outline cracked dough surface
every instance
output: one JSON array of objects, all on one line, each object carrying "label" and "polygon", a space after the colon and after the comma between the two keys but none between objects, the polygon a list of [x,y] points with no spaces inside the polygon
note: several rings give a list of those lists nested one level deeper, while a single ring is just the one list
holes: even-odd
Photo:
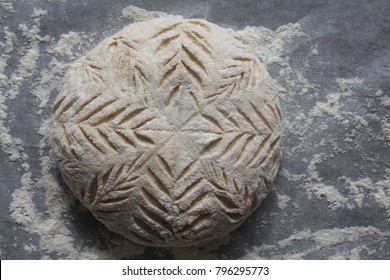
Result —
[{"label": "cracked dough surface", "polygon": [[64,85],[53,106],[54,117],[51,140],[60,171],[66,183],[78,199],[108,228],[138,243],[154,246],[183,246],[200,245],[225,235],[239,226],[259,205],[268,192],[276,175],[281,155],[281,117],[276,89],[263,66],[251,50],[233,38],[222,28],[203,20],[193,19],[185,20],[180,17],[166,17],[155,20],[128,25],[122,31],[104,40],[86,55],[72,65]]}]

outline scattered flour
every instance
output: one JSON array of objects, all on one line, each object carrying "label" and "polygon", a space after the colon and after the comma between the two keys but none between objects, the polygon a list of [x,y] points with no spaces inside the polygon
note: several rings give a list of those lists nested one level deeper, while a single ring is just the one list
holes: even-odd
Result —
[{"label": "scattered flour", "polygon": [[[31,16],[33,18],[40,18],[47,15],[48,13],[47,11],[40,9],[34,8],[33,13]],[[35,22],[39,22],[39,20],[35,20]]]},{"label": "scattered flour", "polygon": [[13,6],[11,2],[6,2],[8,1],[1,0],[0,3],[1,8],[2,8],[7,11],[10,12],[15,12]]},{"label": "scattered flour", "polygon": [[3,30],[4,34],[4,38],[5,42],[3,43],[0,42],[0,46],[5,49],[3,53],[6,54],[10,53],[13,49],[13,46],[16,44],[17,40],[16,35],[12,32],[9,31],[9,27],[4,27]]},{"label": "scattered flour", "polygon": [[128,6],[128,7],[122,10],[122,16],[127,19],[131,20],[132,22],[136,22],[145,21],[165,16],[167,16],[167,14],[162,12],[152,11],[148,11],[144,9],[133,6]]},{"label": "scattered flour", "polygon": [[381,124],[381,130],[386,139],[389,143],[390,145],[390,123],[385,122],[387,121],[382,121]]},{"label": "scattered flour", "polygon": [[319,44],[316,44],[312,47],[311,52],[313,55],[318,55],[319,54],[318,45]]},{"label": "scattered flour", "polygon": [[[48,151],[50,147],[47,137],[50,123],[49,100],[59,89],[69,63],[87,51],[85,44],[86,34],[71,32],[62,35],[57,39],[46,36],[41,38],[40,20],[47,15],[47,11],[36,9],[32,13],[30,22],[20,24],[15,35],[7,26],[0,27],[0,35],[5,38],[0,44],[0,142],[2,151],[21,169],[20,187],[14,190],[9,208],[13,220],[26,231],[38,238],[38,242],[26,241],[22,246],[28,255],[44,251],[43,258],[90,259],[106,259],[126,257],[142,254],[145,248],[118,237],[106,237],[108,244],[102,245],[96,239],[88,244],[78,239],[78,235],[71,230],[72,209],[76,208],[74,198],[63,187],[55,175],[56,168]],[[325,204],[331,212],[364,207],[367,203],[385,210],[388,223],[390,223],[390,169],[380,178],[375,180],[367,177],[353,178],[342,176],[330,181],[320,176],[319,167],[335,156],[346,152],[342,143],[329,135],[318,140],[317,136],[328,132],[331,119],[345,129],[345,143],[353,143],[358,134],[369,130],[370,118],[379,121],[382,135],[390,144],[390,123],[376,115],[356,114],[344,106],[345,101],[354,100],[356,89],[363,87],[364,81],[358,77],[347,79],[341,78],[335,79],[332,90],[327,90],[307,78],[305,72],[294,68],[288,53],[306,36],[300,23],[289,23],[273,31],[263,27],[248,27],[240,31],[230,31],[235,37],[251,47],[267,67],[277,67],[279,76],[276,82],[281,93],[282,104],[286,112],[284,117],[285,137],[297,139],[297,144],[286,149],[284,157],[288,163],[299,156],[303,159],[299,164],[307,167],[298,170],[293,166],[283,165],[279,173],[286,184],[297,186],[296,192],[301,192],[310,200]],[[365,254],[375,254],[383,242],[389,242],[390,234],[372,226],[314,230],[304,229],[282,238],[272,244],[265,244],[248,249],[243,259],[272,258],[276,259],[309,258],[316,252],[324,250],[324,258],[345,259],[359,259]],[[34,137],[40,136],[39,149],[41,168],[38,174],[31,166],[36,165],[37,159],[30,158],[24,148],[29,143],[16,138],[11,128],[14,111],[7,103],[22,95],[22,87],[28,87],[39,106],[36,113],[41,116],[42,124]],[[206,248],[174,249],[169,252],[176,258],[216,259],[217,244]],[[148,11],[130,5],[121,12],[123,17],[132,21],[142,21],[167,15],[165,13]],[[294,211],[293,198],[283,192],[283,184],[276,188],[277,206],[282,211]],[[390,107],[390,99],[381,89],[375,93],[381,106]],[[299,98],[313,99],[312,106],[303,112],[299,106]],[[15,12],[12,3],[0,0],[0,7],[10,12]],[[309,51],[313,57],[319,55],[319,47],[317,43]],[[18,58],[12,72],[8,69],[12,57]],[[49,57],[44,67],[39,67],[41,59]],[[44,200],[42,205],[36,203],[37,196]],[[225,245],[231,237],[220,242]],[[0,247],[0,256],[3,256],[4,249]],[[43,52],[42,43],[48,45]],[[337,246],[343,243],[350,246]],[[356,247],[357,242],[363,245]]]},{"label": "scattered flour", "polygon": [[285,195],[277,194],[277,198],[278,200],[277,204],[280,209],[285,209],[288,205],[291,200],[291,198],[289,196]]},{"label": "scattered flour", "polygon": [[235,32],[231,31],[236,38],[252,48],[266,65],[269,65],[275,63],[284,67],[288,66],[288,58],[281,56],[285,53],[285,48],[291,41],[306,35],[301,29],[301,25],[298,23],[294,24],[290,23],[279,27],[274,31],[268,29],[263,27],[255,27],[253,26],[247,27],[243,30]]},{"label": "scattered flour", "polygon": [[[47,14],[43,11],[34,9],[34,13],[31,17],[35,18],[33,26],[29,26],[24,23],[19,25],[18,30],[21,32],[22,36],[26,38],[27,42],[27,46],[22,46],[21,51],[23,54],[19,61],[17,70],[10,75],[12,76],[8,78],[8,84],[12,85],[12,89],[8,93],[9,99],[15,99],[19,92],[19,89],[24,81],[29,78],[35,73],[36,69],[36,63],[38,59],[39,55],[39,49],[40,43],[49,41],[50,37],[49,36],[41,37],[40,34],[40,18]],[[14,45],[11,39],[10,43],[6,43],[6,51],[15,46]]]},{"label": "scattered flour", "polygon": [[390,107],[390,96],[384,95],[384,92],[382,90],[378,90],[376,93],[376,96],[379,97],[380,102],[380,106],[381,105],[385,107]]},{"label": "scattered flour", "polygon": [[41,71],[38,78],[37,77],[38,83],[36,86],[32,88],[32,94],[35,96],[39,103],[39,108],[40,108],[37,112],[38,116],[42,113],[43,109],[47,108],[50,95],[54,92],[59,91],[61,87],[61,83],[64,71],[67,69],[67,64],[61,63],[54,57],[49,63],[46,68]]},{"label": "scattered flour", "polygon": [[[279,241],[274,245],[266,245],[266,244],[253,248],[241,259],[257,259],[261,258],[282,259],[299,259],[310,258],[311,255],[319,251],[329,251],[323,257],[327,259],[359,259],[362,252],[367,251],[365,246],[357,247],[354,246],[357,241],[364,239],[368,239],[373,243],[383,243],[389,240],[390,236],[389,232],[383,232],[376,228],[370,226],[368,227],[359,227],[339,228],[325,229],[316,231],[306,230],[301,231],[294,234],[285,239]],[[306,245],[307,249],[298,251],[296,249],[298,244]],[[348,243],[353,246],[336,246],[334,245],[346,244]],[[337,248],[336,250],[332,248]]]},{"label": "scattered flour", "polygon": [[59,56],[66,56],[71,59],[75,59],[77,54],[76,52],[75,54],[75,48],[81,44],[82,40],[81,36],[77,33],[72,31],[64,35],[63,33],[60,37],[60,38],[55,46],[52,50],[49,50],[49,52],[54,53]]},{"label": "scattered flour", "polygon": [[333,117],[339,121],[343,120],[343,108],[340,102],[343,98],[350,97],[353,93],[353,89],[357,86],[362,85],[363,80],[357,77],[351,79],[342,79],[338,78],[335,82],[339,88],[339,92],[334,93],[330,93],[325,96],[327,102],[318,102],[311,111],[310,114],[311,116],[316,117],[324,116],[325,113]]}]

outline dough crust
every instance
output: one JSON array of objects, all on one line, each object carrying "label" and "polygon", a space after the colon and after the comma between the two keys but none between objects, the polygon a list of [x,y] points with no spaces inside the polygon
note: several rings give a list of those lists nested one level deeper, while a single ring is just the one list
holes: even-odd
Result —
[{"label": "dough crust", "polygon": [[225,235],[239,226],[259,205],[268,192],[277,172],[281,155],[281,117],[276,90],[263,66],[251,51],[221,28],[204,20],[193,19],[185,20],[180,17],[168,17],[129,25],[121,31],[98,44],[92,51],[72,65],[65,83],[53,106],[54,117],[51,139],[55,155],[63,178],[76,197],[108,228],[138,243],[154,246],[183,246],[200,245]]}]

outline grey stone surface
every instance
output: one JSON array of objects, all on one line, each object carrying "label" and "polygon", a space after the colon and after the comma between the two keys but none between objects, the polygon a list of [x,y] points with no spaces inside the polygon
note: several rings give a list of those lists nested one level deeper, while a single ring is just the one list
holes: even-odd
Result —
[{"label": "grey stone surface", "polygon": [[[275,188],[255,213],[234,233],[231,241],[211,251],[219,258],[234,259],[245,257],[250,252],[255,252],[258,258],[294,258],[317,259],[339,258],[390,259],[390,206],[377,201],[390,195],[389,179],[390,175],[390,141],[383,133],[383,123],[390,123],[389,105],[385,106],[381,98],[390,96],[390,4],[389,0],[365,1],[336,1],[267,0],[257,1],[194,0],[176,1],[105,1],[101,0],[69,1],[12,1],[15,12],[11,13],[0,7],[0,38],[5,26],[17,35],[18,45],[27,44],[27,40],[18,28],[21,23],[32,23],[31,15],[35,7],[48,11],[48,15],[41,19],[41,37],[48,35],[58,40],[60,35],[72,31],[87,34],[90,40],[81,45],[84,54],[103,38],[113,33],[129,22],[121,16],[121,10],[130,5],[142,8],[190,17],[199,17],[238,31],[248,25],[263,26],[272,30],[289,23],[299,23],[305,36],[293,39],[284,50],[282,56],[289,57],[289,63],[297,80],[300,73],[312,86],[305,95],[296,94],[301,89],[298,83],[292,86],[280,75],[281,65],[268,65],[269,73],[287,90],[280,98],[287,125],[295,125],[286,129],[284,139],[284,156]],[[9,206],[13,192],[20,187],[20,178],[25,172],[18,161],[12,163],[7,154],[0,150],[0,259],[37,259],[47,256],[54,258],[66,258],[40,249],[37,236],[27,232],[10,217]],[[22,140],[29,158],[28,162],[35,179],[39,177],[39,136],[36,132],[43,120],[50,115],[50,107],[44,108],[42,115],[37,114],[39,102],[30,94],[39,73],[35,73],[22,86],[16,99],[7,101],[8,115],[3,124],[11,129],[11,135]],[[66,221],[80,247],[104,246],[109,238],[119,238],[108,231],[87,212],[76,204]],[[326,102],[327,94],[340,92],[340,88],[335,81],[340,78],[352,79],[358,77],[363,83],[351,87],[352,94],[338,100],[344,113],[341,120],[325,114],[306,123],[309,127],[300,127],[295,117],[302,112],[308,115],[317,102]],[[332,208],[332,199],[321,193],[313,186],[319,182],[309,180],[308,167],[315,154],[321,154],[321,162],[315,166],[322,184],[332,187],[348,201],[341,207]],[[374,183],[372,188],[358,187],[364,198],[360,206],[355,201],[356,196],[342,178],[356,182],[366,177]],[[172,250],[147,248],[143,255],[128,257],[138,259],[168,259],[173,257]],[[43,43],[40,48],[40,55],[37,66],[40,71],[44,70],[52,55],[46,52],[47,45]],[[9,75],[15,71],[21,54],[15,49],[4,73]],[[45,207],[38,192],[34,197],[37,206],[45,216]],[[283,173],[283,169],[302,176],[294,181]],[[280,197],[285,195],[291,198],[285,207],[279,207]],[[23,248],[26,243],[33,244],[39,249],[29,253]],[[359,126],[355,116],[363,118],[368,125]],[[375,191],[381,181],[384,185],[382,194]],[[293,131],[301,128],[305,131],[304,137]],[[0,86],[0,95],[9,90],[6,86]],[[53,91],[49,99],[53,101],[57,93]],[[318,49],[318,55],[312,55],[313,47]],[[326,246],[320,239],[328,236]],[[353,138],[352,142],[344,141],[347,136]],[[62,62],[69,62],[69,58],[64,57]],[[383,92],[382,96],[377,95],[378,89]],[[321,139],[326,144],[320,145]]]}]

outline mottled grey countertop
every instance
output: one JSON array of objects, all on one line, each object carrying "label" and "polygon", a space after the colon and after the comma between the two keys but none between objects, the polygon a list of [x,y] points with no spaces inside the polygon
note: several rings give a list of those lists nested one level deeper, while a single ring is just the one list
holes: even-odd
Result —
[{"label": "mottled grey countertop", "polygon": [[[373,1],[305,1],[299,0],[229,1],[223,0],[105,1],[101,0],[67,1],[12,1],[0,0],[0,7],[0,171],[0,259],[83,258],[119,258],[142,259],[199,258],[236,259],[240,258],[287,259],[295,258],[314,259],[344,258],[351,259],[390,259],[390,4],[389,0]],[[259,42],[265,45],[260,53],[272,53],[277,60],[260,57],[281,89],[280,99],[284,117],[284,154],[275,187],[257,211],[225,241],[205,247],[178,250],[146,248],[129,245],[118,236],[108,231],[75,201],[56,170],[42,170],[41,162],[49,159],[49,150],[42,125],[50,116],[50,105],[57,94],[67,64],[84,54],[105,37],[119,30],[132,21],[121,12],[130,5],[149,10],[205,19],[224,27],[239,31],[247,26],[264,26],[260,33],[270,35]],[[41,176],[53,178],[60,183],[58,189],[52,188]]]}]

